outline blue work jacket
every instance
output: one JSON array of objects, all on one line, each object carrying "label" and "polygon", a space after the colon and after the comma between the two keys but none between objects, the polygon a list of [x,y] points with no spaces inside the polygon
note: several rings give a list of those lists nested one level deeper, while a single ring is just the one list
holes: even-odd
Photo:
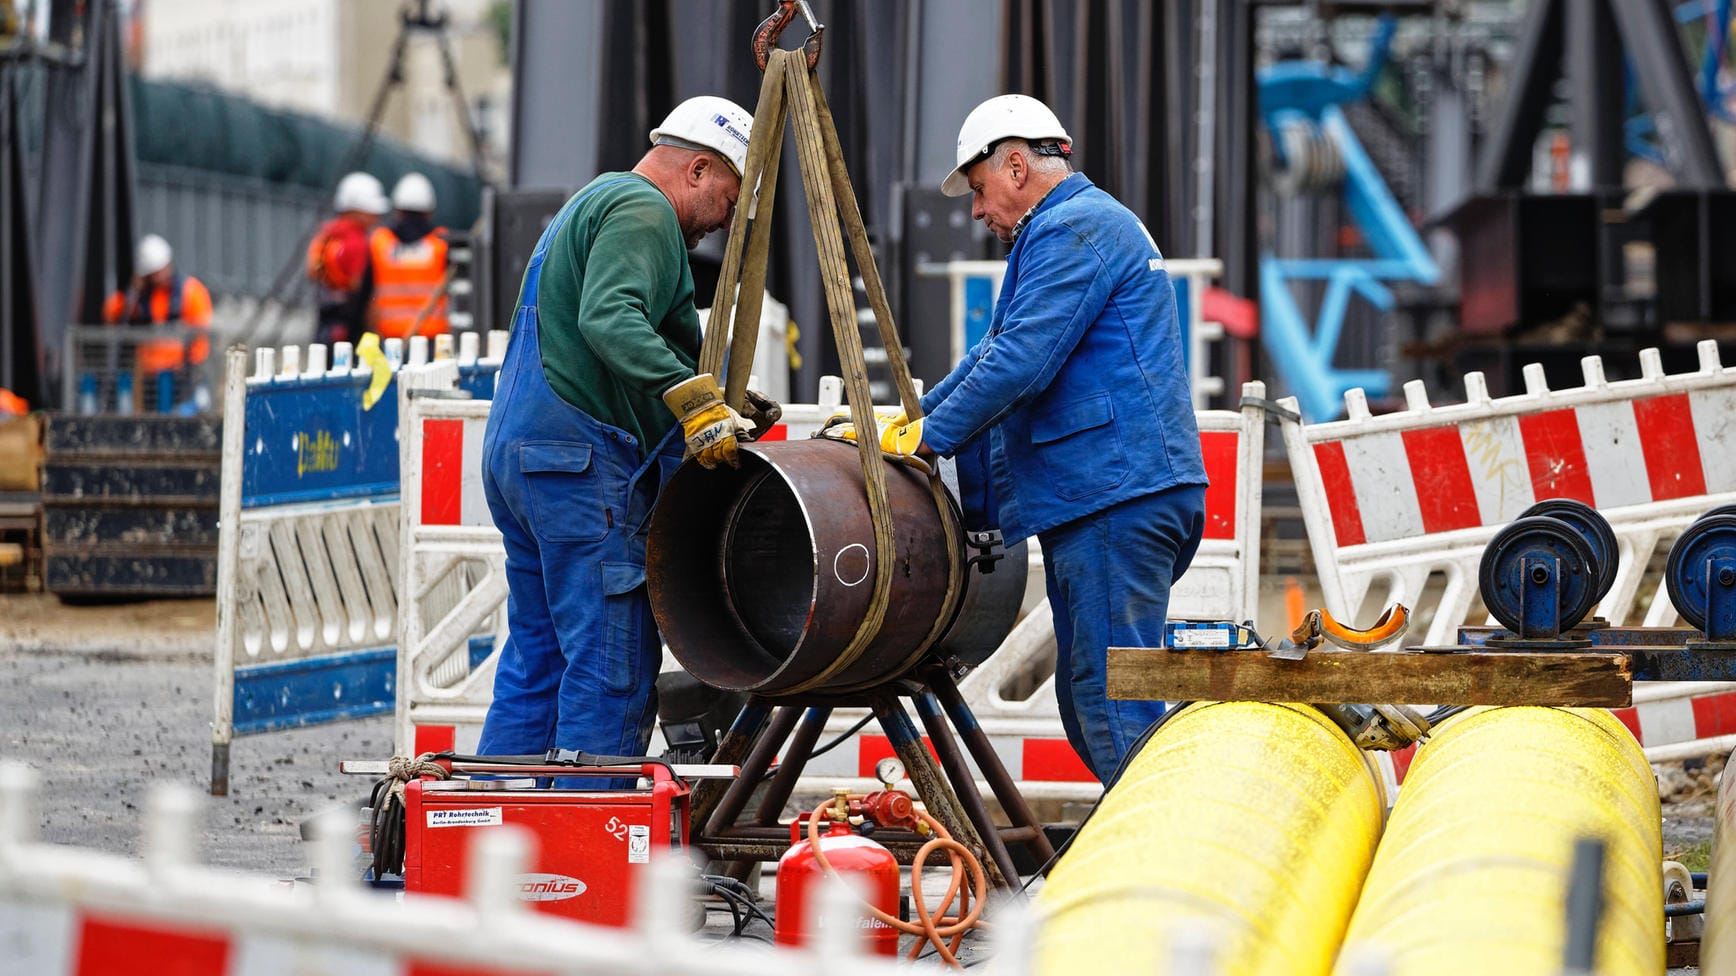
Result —
[{"label": "blue work jacket", "polygon": [[941,455],[954,455],[983,435],[990,437],[989,465],[1000,524],[1008,544],[1131,499],[1176,486],[1207,484],[1181,343],[1173,288],[1156,244],[1135,215],[1081,174],[1072,174],[1042,200],[1013,244],[990,329],[954,370],[922,398],[925,442]]}]

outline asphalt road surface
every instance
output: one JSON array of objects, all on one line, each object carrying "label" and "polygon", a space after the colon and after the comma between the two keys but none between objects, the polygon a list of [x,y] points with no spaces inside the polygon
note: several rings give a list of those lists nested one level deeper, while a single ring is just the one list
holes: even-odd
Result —
[{"label": "asphalt road surface", "polygon": [[[209,787],[214,611],[210,601],[163,601],[115,607],[61,607],[48,597],[0,597],[0,758],[33,766],[40,778],[37,805],[42,840],[125,854],[138,855],[145,801],[152,785],[179,781],[205,792]],[[235,739],[232,749],[230,795],[206,798],[202,851],[205,862],[291,878],[306,874],[311,859],[300,838],[300,822],[337,804],[365,799],[371,783],[367,777],[344,776],[336,770],[339,759],[390,757],[390,716]]]}]

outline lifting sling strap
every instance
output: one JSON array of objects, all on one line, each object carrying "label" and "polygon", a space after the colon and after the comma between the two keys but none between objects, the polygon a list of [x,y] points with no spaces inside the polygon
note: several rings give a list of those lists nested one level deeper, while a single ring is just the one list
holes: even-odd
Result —
[{"label": "lifting sling strap", "polygon": [[[771,50],[767,58],[742,181],[746,218],[732,222],[698,370],[720,376],[728,354],[725,400],[732,408],[741,409],[757,340],[781,150],[786,121],[793,135],[848,405],[855,428],[876,549],[873,595],[862,623],[847,647],[822,673],[789,691],[796,694],[817,687],[852,665],[877,634],[887,611],[895,558],[895,545],[883,462],[863,349],[842,238],[846,236],[866,290],[901,404],[909,421],[920,419],[922,411],[844,161],[835,126],[813,66],[818,52]],[[962,569],[955,532],[946,534],[949,571],[947,597],[932,629],[904,666],[914,666],[943,634],[962,597]],[[950,499],[936,469],[926,472],[943,525],[954,525]]]}]

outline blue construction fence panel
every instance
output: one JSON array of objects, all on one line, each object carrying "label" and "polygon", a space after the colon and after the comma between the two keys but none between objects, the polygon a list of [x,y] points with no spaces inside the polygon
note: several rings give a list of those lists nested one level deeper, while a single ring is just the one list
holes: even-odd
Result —
[{"label": "blue construction fence panel", "polygon": [[[275,378],[248,385],[244,402],[245,442],[242,469],[242,506],[245,511],[306,504],[380,503],[396,500],[400,491],[398,390],[389,386],[370,410],[362,402],[371,377],[365,372]],[[234,668],[233,729],[237,736],[315,725],[390,712],[395,706],[396,646],[387,646]],[[477,399],[492,399],[499,363],[483,362],[459,366],[459,389]],[[492,653],[494,638],[480,635],[470,640],[469,660],[472,670]]]},{"label": "blue construction fence panel", "polygon": [[[273,380],[249,386],[245,402],[246,445],[243,466],[242,507],[248,509],[303,503],[396,496],[399,490],[398,400],[393,386],[370,409],[363,407],[363,395],[370,381],[369,374],[357,372]],[[459,389],[478,399],[491,399],[499,366],[491,363],[459,367]]]},{"label": "blue construction fence panel", "polygon": [[[389,647],[327,656],[237,668],[235,677],[233,731],[238,736],[309,726],[388,713],[395,707],[396,648]],[[494,641],[490,636],[478,636],[471,638],[468,653],[470,667],[474,669],[492,653]]]}]

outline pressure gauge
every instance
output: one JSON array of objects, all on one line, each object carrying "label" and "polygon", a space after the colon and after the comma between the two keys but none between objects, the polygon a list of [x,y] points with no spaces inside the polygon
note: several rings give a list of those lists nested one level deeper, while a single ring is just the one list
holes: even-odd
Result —
[{"label": "pressure gauge", "polygon": [[888,788],[892,788],[896,783],[905,777],[905,769],[901,760],[895,757],[887,757],[882,759],[876,764],[875,771],[876,779]]}]

